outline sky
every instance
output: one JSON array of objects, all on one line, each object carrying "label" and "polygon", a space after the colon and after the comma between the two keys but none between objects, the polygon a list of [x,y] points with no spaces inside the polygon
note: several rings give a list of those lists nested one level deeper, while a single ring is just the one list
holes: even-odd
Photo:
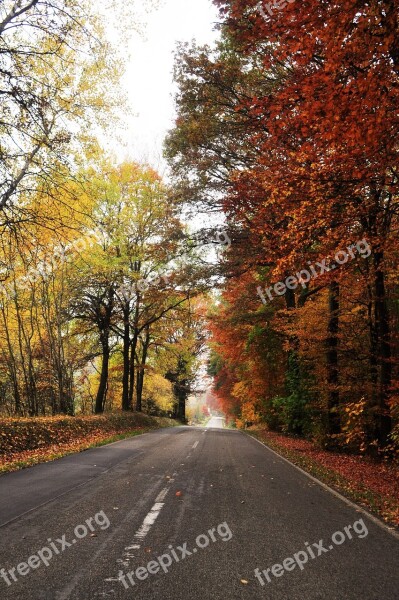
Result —
[{"label": "sky", "polygon": [[165,169],[165,164],[162,158],[162,144],[167,131],[173,126],[175,113],[173,96],[176,91],[173,81],[174,50],[178,41],[190,41],[194,39],[200,44],[211,43],[218,38],[213,26],[217,21],[217,11],[211,0],[159,0],[158,7],[150,9],[144,16],[143,34],[133,31],[128,44],[129,57],[126,74],[123,81],[134,116],[128,118],[124,135],[126,146],[123,157],[150,164],[162,173]]}]

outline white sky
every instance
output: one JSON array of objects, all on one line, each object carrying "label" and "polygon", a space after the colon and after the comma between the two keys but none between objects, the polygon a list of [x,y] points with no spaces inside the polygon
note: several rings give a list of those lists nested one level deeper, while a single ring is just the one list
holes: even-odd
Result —
[{"label": "white sky", "polygon": [[200,44],[211,43],[218,37],[213,25],[217,22],[217,11],[211,0],[160,0],[158,8],[151,9],[144,17],[144,25],[143,36],[133,31],[128,48],[130,58],[124,84],[134,116],[128,118],[124,135],[126,142],[126,149],[123,157],[149,163],[162,173],[165,167],[162,157],[162,146],[165,135],[174,123],[174,98],[175,88],[173,81],[174,50],[178,41],[190,41],[194,39]]}]

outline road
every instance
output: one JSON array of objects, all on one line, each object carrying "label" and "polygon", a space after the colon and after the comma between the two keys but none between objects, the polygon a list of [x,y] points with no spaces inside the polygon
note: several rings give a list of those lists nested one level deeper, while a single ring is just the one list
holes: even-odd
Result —
[{"label": "road", "polygon": [[212,416],[207,425],[208,428],[224,428],[225,420],[223,417],[216,416]]},{"label": "road", "polygon": [[203,428],[180,427],[162,430],[0,477],[0,597],[12,600],[96,600],[100,599],[177,600],[273,599],[278,600],[397,600],[399,596],[399,542],[396,534],[336,496],[245,433],[210,426]]}]

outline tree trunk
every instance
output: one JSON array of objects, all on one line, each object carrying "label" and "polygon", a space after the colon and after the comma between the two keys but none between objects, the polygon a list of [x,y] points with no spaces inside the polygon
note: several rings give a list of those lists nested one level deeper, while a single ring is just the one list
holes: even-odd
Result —
[{"label": "tree trunk", "polygon": [[341,430],[340,425],[340,416],[338,411],[340,399],[338,387],[339,383],[338,349],[339,339],[339,311],[340,307],[339,298],[339,284],[336,282],[332,282],[329,288],[328,311],[329,309],[328,336],[326,341],[327,353],[326,351],[328,394],[328,419],[327,428],[330,435],[338,434]]},{"label": "tree trunk", "polygon": [[131,404],[129,400],[129,385],[130,363],[130,325],[129,321],[130,311],[129,306],[125,307],[123,312],[124,320],[123,352],[123,376],[122,407],[122,411],[127,411],[131,410]]},{"label": "tree trunk", "polygon": [[136,377],[135,376],[136,354],[138,338],[138,333],[137,329],[135,329],[132,341],[130,347],[130,364],[129,371],[130,369],[129,376],[129,406],[133,408],[133,401],[135,382]]},{"label": "tree trunk", "polygon": [[136,302],[134,319],[133,338],[131,342],[130,351],[130,361],[129,384],[129,406],[133,409],[133,401],[135,381],[135,368],[136,352],[139,334],[138,323],[139,319],[140,299],[139,294],[136,297]]},{"label": "tree trunk", "polygon": [[178,400],[178,406],[177,417],[181,422],[186,423],[186,407],[187,393],[185,383],[187,382],[180,382],[176,387],[176,393]]},{"label": "tree trunk", "polygon": [[150,342],[150,336],[149,327],[146,327],[145,337],[142,343],[142,354],[140,368],[138,372],[137,378],[136,393],[136,411],[141,413],[142,409],[142,396],[143,388],[145,373],[145,367],[147,359],[148,354],[148,350]]},{"label": "tree trunk", "polygon": [[4,330],[5,332],[9,355],[9,359],[7,360],[7,364],[13,389],[14,401],[14,411],[17,416],[23,416],[23,411],[18,381],[18,368],[10,336],[7,317],[3,306],[1,306],[1,311],[3,319]]},{"label": "tree trunk", "polygon": [[102,333],[102,345],[103,351],[101,373],[100,378],[100,382],[96,398],[95,411],[96,414],[100,414],[104,412],[108,379],[109,367],[110,352],[109,343],[109,331],[107,330]]},{"label": "tree trunk", "polygon": [[375,325],[377,336],[378,361],[380,368],[380,377],[378,393],[378,409],[375,414],[375,423],[376,437],[381,447],[385,446],[389,440],[389,435],[392,429],[392,422],[388,403],[392,379],[391,344],[391,336],[389,314],[389,310],[386,297],[385,282],[385,276],[382,269],[383,257],[383,253],[381,252],[376,254],[375,259],[376,270],[375,279]]}]

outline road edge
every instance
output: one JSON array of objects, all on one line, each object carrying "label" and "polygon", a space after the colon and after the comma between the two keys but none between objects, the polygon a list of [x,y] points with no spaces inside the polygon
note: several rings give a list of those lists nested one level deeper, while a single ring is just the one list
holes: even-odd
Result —
[{"label": "road edge", "polygon": [[249,433],[245,432],[242,432],[251,439],[257,442],[280,459],[287,463],[303,474],[308,478],[317,484],[350,507],[363,514],[376,525],[383,529],[394,537],[399,541],[399,532],[395,527],[390,527],[381,520],[365,509],[361,506],[350,500],[337,491],[332,488],[280,454],[266,444]]},{"label": "road edge", "polygon": [[[79,484],[75,485],[58,495],[45,501],[42,503],[26,511],[4,523],[0,523],[0,529],[29,514],[37,510],[66,495],[74,490],[87,485],[99,477],[111,471],[116,466],[113,465],[105,469],[98,474]],[[80,452],[72,453],[77,455],[92,450],[103,448],[117,444],[121,444],[127,440],[123,439],[100,446],[88,448]],[[143,433],[138,436],[132,436],[126,439],[134,439],[137,437],[141,438],[146,435],[150,435],[161,430],[165,430],[174,429],[174,427],[166,427],[164,428],[156,429]],[[54,462],[73,455],[72,454],[60,457],[51,461],[35,464],[27,468],[32,468]],[[5,476],[24,471],[26,469],[22,469],[18,471],[12,471],[8,473],[3,473],[0,475]]]}]

